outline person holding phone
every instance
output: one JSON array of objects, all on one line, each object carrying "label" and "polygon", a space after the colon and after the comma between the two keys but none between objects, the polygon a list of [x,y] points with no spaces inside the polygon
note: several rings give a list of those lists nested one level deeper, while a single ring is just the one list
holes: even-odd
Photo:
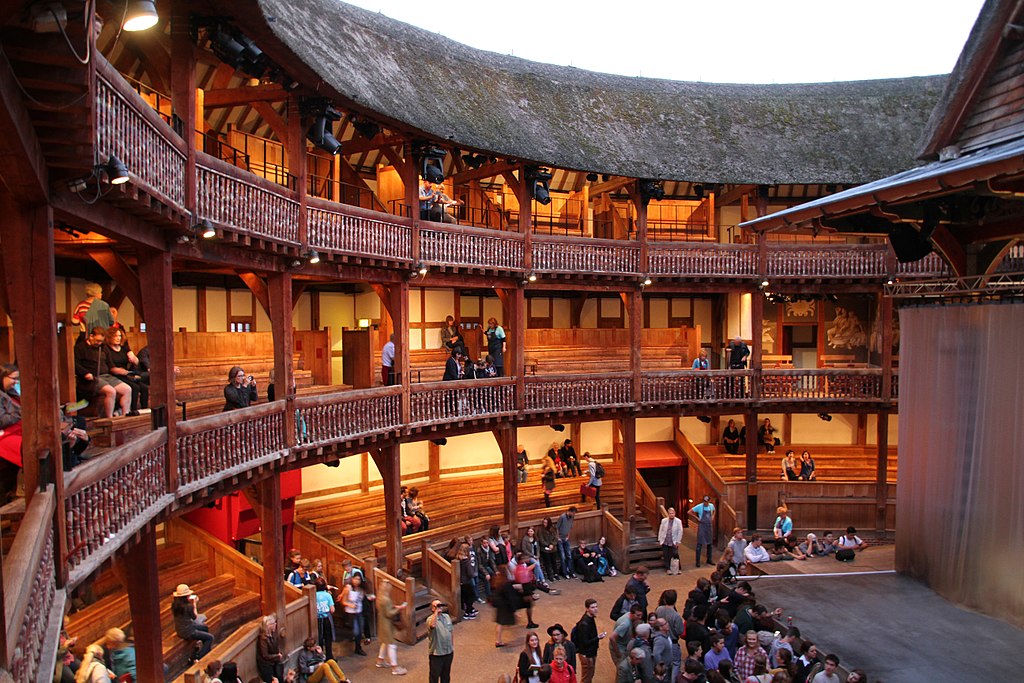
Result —
[{"label": "person holding phone", "polygon": [[258,394],[255,380],[252,375],[246,376],[244,369],[238,366],[233,366],[228,374],[229,383],[224,389],[225,404],[223,412],[247,407],[258,400]]}]

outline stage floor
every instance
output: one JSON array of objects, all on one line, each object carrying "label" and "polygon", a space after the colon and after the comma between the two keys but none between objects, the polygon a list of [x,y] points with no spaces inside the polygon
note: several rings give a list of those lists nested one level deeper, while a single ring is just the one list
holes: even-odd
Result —
[{"label": "stage floor", "polygon": [[[865,574],[853,573],[879,571],[868,564],[884,564],[882,551],[869,563],[872,548],[850,565],[825,559],[819,561],[772,563],[773,573],[750,580],[760,603],[772,608],[782,605],[794,624],[825,653],[837,653],[844,668],[863,668],[872,683],[960,683],[964,681],[1024,681],[1019,658],[1024,649],[1024,631],[1000,621],[952,605],[918,581],[889,572]],[[789,575],[775,573],[781,565],[800,570]],[[817,569],[824,577],[809,573]]]}]

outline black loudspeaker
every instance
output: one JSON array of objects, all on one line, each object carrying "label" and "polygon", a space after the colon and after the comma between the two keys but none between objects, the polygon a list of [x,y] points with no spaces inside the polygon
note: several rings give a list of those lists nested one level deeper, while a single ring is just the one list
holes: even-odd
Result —
[{"label": "black loudspeaker", "polygon": [[889,240],[898,261],[902,263],[917,261],[932,253],[933,249],[931,241],[927,238],[922,236],[913,226],[905,224],[899,224],[890,229]]},{"label": "black loudspeaker", "polygon": [[222,672],[220,678],[224,683],[236,683],[238,680],[237,664],[234,662],[225,662],[222,667]]}]

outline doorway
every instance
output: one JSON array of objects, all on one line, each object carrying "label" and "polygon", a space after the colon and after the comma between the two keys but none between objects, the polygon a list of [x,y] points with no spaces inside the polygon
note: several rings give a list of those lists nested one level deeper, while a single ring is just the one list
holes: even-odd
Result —
[{"label": "doorway", "polygon": [[782,353],[792,357],[794,368],[818,368],[818,328],[817,324],[788,324],[783,326],[782,343]]}]

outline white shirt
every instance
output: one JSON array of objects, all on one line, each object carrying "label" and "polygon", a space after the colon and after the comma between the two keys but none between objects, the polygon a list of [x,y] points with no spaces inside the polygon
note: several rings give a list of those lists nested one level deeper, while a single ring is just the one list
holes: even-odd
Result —
[{"label": "white shirt", "polygon": [[[675,546],[681,542],[683,533],[681,520],[678,518],[671,518],[666,517],[661,520],[658,536],[659,544]],[[671,529],[669,527],[670,520],[672,522]]]},{"label": "white shirt", "polygon": [[395,352],[395,346],[392,341],[388,341],[383,347],[381,357],[382,366],[387,367],[393,367]]},{"label": "white shirt", "polygon": [[748,562],[753,563],[767,562],[770,561],[770,557],[766,549],[762,546],[754,546],[753,544],[749,544],[744,551],[744,556]]}]

